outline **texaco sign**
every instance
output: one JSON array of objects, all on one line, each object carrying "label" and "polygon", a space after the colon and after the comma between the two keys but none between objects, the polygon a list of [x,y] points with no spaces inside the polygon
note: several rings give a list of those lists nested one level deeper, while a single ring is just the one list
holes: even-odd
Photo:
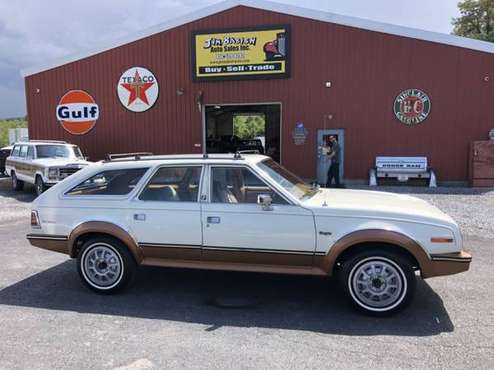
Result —
[{"label": "texaco sign", "polygon": [[416,89],[409,89],[400,93],[396,98],[394,102],[394,112],[398,120],[407,125],[415,125],[419,124],[426,119],[429,113],[430,113],[431,105],[429,97],[423,91]]},{"label": "texaco sign", "polygon": [[155,103],[158,97],[159,88],[157,79],[151,71],[142,67],[132,67],[124,72],[121,76],[117,86],[117,91],[119,99],[123,106],[129,110],[135,112],[143,112],[151,108]]}]

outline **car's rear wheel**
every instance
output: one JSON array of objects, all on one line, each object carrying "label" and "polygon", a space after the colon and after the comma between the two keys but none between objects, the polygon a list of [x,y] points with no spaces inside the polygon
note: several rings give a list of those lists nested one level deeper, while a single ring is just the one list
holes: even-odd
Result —
[{"label": "car's rear wheel", "polygon": [[416,278],[411,262],[401,255],[378,249],[372,249],[352,256],[342,263],[341,276],[341,281],[350,300],[361,310],[369,314],[381,316],[391,315],[405,308],[410,302],[415,292]]},{"label": "car's rear wheel", "polygon": [[12,171],[11,176],[12,186],[13,190],[17,191],[21,191],[22,190],[24,186],[24,182],[18,179],[16,175],[15,171]]},{"label": "car's rear wheel", "polygon": [[35,185],[36,193],[38,196],[42,194],[45,190],[46,192],[47,187],[42,178],[38,175],[36,176]]},{"label": "car's rear wheel", "polygon": [[93,238],[84,243],[78,255],[77,262],[77,266],[79,274],[85,284],[91,289],[99,293],[107,294],[114,293],[122,289],[129,284],[136,270],[136,263],[126,247],[122,243],[115,239],[104,237]]}]

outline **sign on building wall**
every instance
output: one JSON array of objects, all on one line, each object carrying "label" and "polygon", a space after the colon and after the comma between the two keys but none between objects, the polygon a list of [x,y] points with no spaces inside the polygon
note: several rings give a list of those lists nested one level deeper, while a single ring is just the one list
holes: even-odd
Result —
[{"label": "sign on building wall", "polygon": [[407,125],[417,125],[424,121],[430,113],[431,103],[427,94],[418,89],[409,89],[401,92],[395,99],[393,109],[398,120]]},{"label": "sign on building wall", "polygon": [[117,87],[117,94],[122,105],[129,110],[133,112],[143,112],[151,108],[155,103],[158,97],[159,91],[159,87],[157,79],[151,71],[142,67],[133,67],[126,70],[120,77]]},{"label": "sign on building wall", "polygon": [[94,127],[99,116],[99,108],[94,99],[90,94],[82,90],[70,90],[62,96],[56,108],[56,116],[62,127],[71,134],[78,135],[82,135],[87,133]]},{"label": "sign on building wall", "polygon": [[308,130],[305,128],[304,123],[300,121],[296,123],[295,127],[292,131],[292,136],[295,145],[301,145],[305,144],[308,134]]},{"label": "sign on building wall", "polygon": [[288,26],[273,27],[249,28],[211,32],[196,31],[192,35],[192,55],[193,77],[196,80],[235,79],[289,77],[289,62],[290,50]]}]

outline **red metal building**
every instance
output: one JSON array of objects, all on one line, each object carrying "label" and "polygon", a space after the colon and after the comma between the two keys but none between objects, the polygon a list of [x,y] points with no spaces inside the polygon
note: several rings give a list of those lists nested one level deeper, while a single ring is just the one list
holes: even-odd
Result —
[{"label": "red metal building", "polygon": [[[427,156],[439,179],[445,181],[466,181],[468,177],[469,145],[472,141],[486,139],[494,123],[492,116],[494,105],[494,44],[342,16],[263,1],[241,2],[226,1],[170,22],[104,48],[24,71],[30,136],[34,139],[61,139],[78,144],[92,160],[101,159],[108,153],[147,151],[155,153],[199,153],[206,151],[208,136],[220,135],[221,117],[230,119],[232,114],[260,111],[274,122],[271,132],[273,142],[277,142],[281,163],[300,175],[309,178],[316,178],[318,159],[318,135],[330,132],[338,133],[344,143],[344,177],[348,180],[365,180],[376,156]],[[199,75],[199,67],[205,74],[212,70],[202,66],[199,54],[212,39],[223,48],[206,62],[211,66],[219,65],[220,58],[239,58],[247,56],[241,51],[264,39],[263,30],[277,32],[278,38],[263,46],[267,61],[258,64],[274,62],[266,68],[279,68],[277,57],[284,61],[279,74],[267,72],[210,76]],[[91,95],[98,107],[97,122],[86,134],[74,135],[64,129],[58,109],[62,97],[70,90],[84,90]],[[138,71],[141,76],[147,70],[153,72],[150,81],[159,83],[159,92],[152,96],[157,100],[143,111],[132,111],[125,106],[132,98],[119,100],[119,87]],[[137,98],[148,99],[141,80]],[[410,89],[416,89],[405,102],[399,96]],[[76,105],[67,107],[76,110],[82,106]],[[227,43],[236,47],[228,50]]]}]

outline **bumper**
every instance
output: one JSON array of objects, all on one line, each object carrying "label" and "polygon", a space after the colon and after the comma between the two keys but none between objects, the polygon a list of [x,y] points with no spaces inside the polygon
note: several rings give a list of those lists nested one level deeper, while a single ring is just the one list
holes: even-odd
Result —
[{"label": "bumper", "polygon": [[31,245],[44,249],[65,254],[69,254],[68,242],[68,238],[65,236],[51,235],[29,234],[26,236]]},{"label": "bumper", "polygon": [[427,278],[437,276],[451,275],[467,271],[469,267],[472,260],[472,256],[468,252],[460,251],[462,252],[443,254],[431,255],[431,259],[427,265],[428,266],[422,266],[421,269],[422,277]]}]

